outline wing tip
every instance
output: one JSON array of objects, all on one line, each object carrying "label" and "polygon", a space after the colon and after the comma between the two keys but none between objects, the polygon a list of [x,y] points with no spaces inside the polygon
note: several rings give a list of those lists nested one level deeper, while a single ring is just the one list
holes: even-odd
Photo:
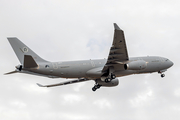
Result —
[{"label": "wing tip", "polygon": [[4,75],[15,74],[13,73],[18,73],[18,71],[14,70],[16,71],[7,72],[9,73],[4,73]]},{"label": "wing tip", "polygon": [[40,87],[47,87],[38,83],[35,83]]},{"label": "wing tip", "polygon": [[19,39],[16,37],[7,37],[8,41],[10,39]]},{"label": "wing tip", "polygon": [[115,22],[114,24],[114,28],[117,30],[121,30],[117,24]]}]

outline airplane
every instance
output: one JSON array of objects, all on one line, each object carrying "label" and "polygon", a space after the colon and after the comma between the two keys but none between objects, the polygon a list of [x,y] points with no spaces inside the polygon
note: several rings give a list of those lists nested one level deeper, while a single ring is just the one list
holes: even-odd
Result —
[{"label": "airplane", "polygon": [[120,77],[134,74],[138,74],[158,72],[163,77],[165,76],[164,72],[173,65],[173,62],[166,58],[157,56],[137,57],[129,57],[128,54],[124,33],[122,29],[120,29],[118,25],[114,22],[114,36],[112,45],[110,48],[109,55],[107,59],[86,60],[76,61],[70,61],[50,62],[45,60],[40,57],[27,46],[23,43],[16,37],[9,37],[7,38],[13,49],[21,64],[16,66],[16,70],[5,74],[24,73],[34,75],[43,76],[51,78],[63,78],[70,79],[74,78],[76,80],[71,80],[49,85],[42,85],[37,83],[38,86],[43,87],[51,87],[64,85],[93,80],[95,81],[95,85],[92,88],[93,91],[95,91],[101,87],[113,87],[119,85],[119,79],[116,77]]}]

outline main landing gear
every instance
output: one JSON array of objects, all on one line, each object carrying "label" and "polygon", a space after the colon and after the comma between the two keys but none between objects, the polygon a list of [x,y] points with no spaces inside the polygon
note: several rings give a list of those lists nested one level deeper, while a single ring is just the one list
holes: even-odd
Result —
[{"label": "main landing gear", "polygon": [[111,80],[116,78],[115,74],[111,73],[105,80],[106,83],[111,82]]},{"label": "main landing gear", "polygon": [[[106,77],[106,78],[101,81],[102,83],[103,81],[107,83],[110,82],[111,82],[111,80],[116,78],[115,74],[111,73]],[[98,84],[97,80],[94,81],[96,82],[93,88],[92,87],[92,91],[95,91],[101,87],[103,85]]]},{"label": "main landing gear", "polygon": [[96,89],[98,89],[102,86],[98,84],[94,84],[96,85],[92,88],[92,91],[96,91]]}]

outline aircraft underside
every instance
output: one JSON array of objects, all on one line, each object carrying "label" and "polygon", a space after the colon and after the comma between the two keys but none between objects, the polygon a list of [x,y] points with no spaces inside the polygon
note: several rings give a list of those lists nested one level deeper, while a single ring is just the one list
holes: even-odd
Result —
[{"label": "aircraft underside", "polygon": [[116,77],[120,77],[133,74],[139,74],[157,72],[161,74],[161,77],[165,77],[164,72],[174,64],[167,58],[155,56],[139,57],[129,58],[125,40],[124,31],[114,22],[114,35],[112,45],[109,52],[107,59],[92,60],[70,61],[54,62],[50,62],[45,60],[40,57],[27,46],[18,39],[19,38],[13,37],[7,38],[21,64],[17,66],[15,71],[10,72],[5,74],[20,73],[24,73],[34,75],[43,76],[51,78],[76,78],[76,79],[50,85],[45,85],[37,84],[38,86],[43,87],[51,87],[71,84],[80,82],[84,82],[90,80],[94,80],[95,84],[92,89],[94,92],[102,86],[107,87],[113,87],[118,85],[119,81]]}]

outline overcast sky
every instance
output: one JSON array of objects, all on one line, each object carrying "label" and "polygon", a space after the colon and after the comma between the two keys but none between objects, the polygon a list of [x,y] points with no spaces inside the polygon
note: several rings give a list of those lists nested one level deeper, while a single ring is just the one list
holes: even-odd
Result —
[{"label": "overcast sky", "polygon": [[[0,52],[1,56],[0,71],[0,120],[7,120],[73,120],[137,120],[180,120],[180,82],[179,77],[180,57],[179,53],[180,49],[180,0],[174,0],[111,0],[35,0],[0,0]],[[20,64],[6,37],[17,37],[27,45],[41,57],[49,61],[66,61],[92,59],[107,58],[112,41],[114,32],[113,23],[117,23],[120,28],[124,30],[128,52],[130,57],[141,56],[160,56],[168,58],[174,62],[174,66],[165,72],[166,78],[161,78],[159,73],[136,75],[132,75],[119,78],[120,82],[120,86],[109,88],[103,87],[95,92],[90,89],[95,85],[93,81],[52,88],[40,88],[35,83],[47,84],[58,83],[65,79],[53,79],[23,74],[14,74],[7,76],[2,74],[14,70],[16,65]]]}]

